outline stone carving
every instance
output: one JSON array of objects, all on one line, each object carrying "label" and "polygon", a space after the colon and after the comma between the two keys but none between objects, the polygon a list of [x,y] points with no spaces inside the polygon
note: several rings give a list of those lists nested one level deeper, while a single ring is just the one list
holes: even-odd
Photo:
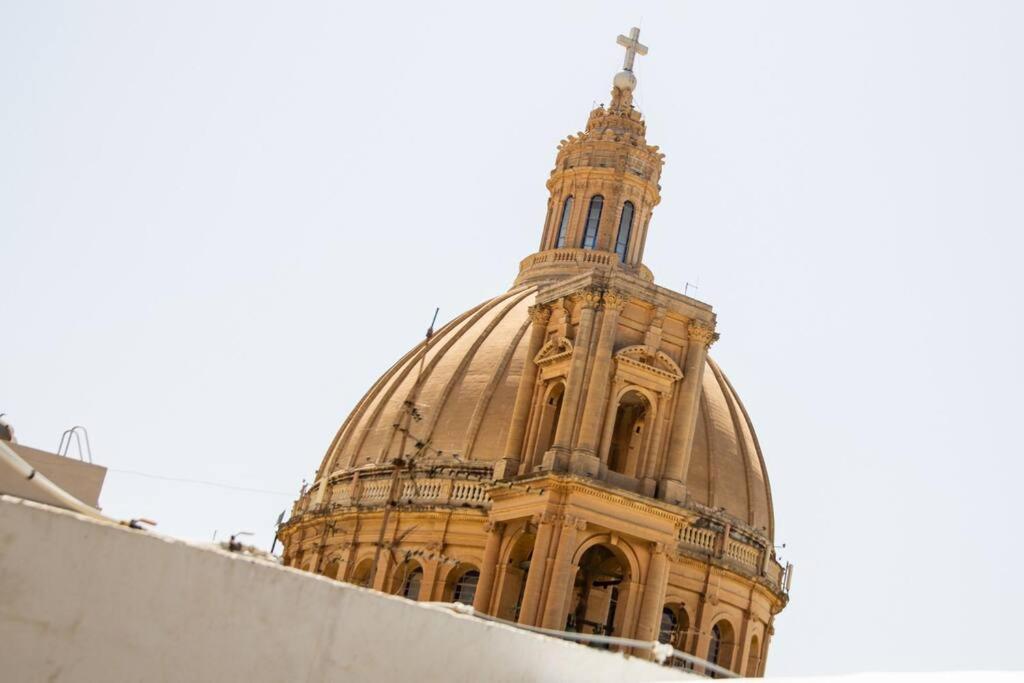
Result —
[{"label": "stone carving", "polygon": [[596,308],[600,303],[602,296],[601,290],[595,288],[589,287],[572,295],[573,300],[579,303],[580,307],[585,309],[590,308]]},{"label": "stone carving", "polygon": [[558,336],[548,340],[542,347],[534,358],[534,362],[539,365],[545,365],[556,361],[571,356],[573,351],[573,345],[570,340],[562,336]]},{"label": "stone carving", "polygon": [[693,320],[687,325],[688,336],[690,340],[704,345],[709,347],[719,338],[719,334],[714,331],[713,327],[701,321]]},{"label": "stone carving", "polygon": [[673,381],[683,378],[683,372],[679,367],[666,353],[658,351],[651,354],[651,348],[644,345],[634,345],[623,349],[616,353],[615,357],[618,362],[638,368]]},{"label": "stone carving", "polygon": [[538,304],[529,307],[529,314],[532,322],[537,325],[545,325],[549,320],[552,313],[552,307],[546,304]]},{"label": "stone carving", "polygon": [[628,301],[628,297],[625,293],[613,290],[609,290],[603,293],[603,297],[604,307],[608,310],[622,311]]}]

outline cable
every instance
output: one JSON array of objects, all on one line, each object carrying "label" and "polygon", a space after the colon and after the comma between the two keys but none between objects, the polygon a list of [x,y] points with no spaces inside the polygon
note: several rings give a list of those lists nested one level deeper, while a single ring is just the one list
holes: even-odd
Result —
[{"label": "cable", "polygon": [[159,475],[137,471],[114,468],[106,468],[111,472],[139,476],[154,479],[181,483],[198,484],[237,491],[258,493],[281,496],[294,497],[295,494],[278,491],[243,487],[209,481]]}]

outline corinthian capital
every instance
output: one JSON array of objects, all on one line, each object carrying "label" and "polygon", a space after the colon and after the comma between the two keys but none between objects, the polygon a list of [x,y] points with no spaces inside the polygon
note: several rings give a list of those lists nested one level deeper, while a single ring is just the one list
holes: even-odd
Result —
[{"label": "corinthian capital", "polygon": [[628,300],[627,296],[622,292],[612,290],[608,290],[603,295],[604,307],[609,310],[621,311],[625,306]]},{"label": "corinthian capital", "polygon": [[587,288],[574,294],[573,298],[580,304],[581,308],[596,308],[601,300],[602,295],[600,290],[596,288]]},{"label": "corinthian capital", "polygon": [[701,321],[693,320],[687,325],[688,337],[691,341],[710,347],[720,336],[714,331],[713,327]]},{"label": "corinthian capital", "polygon": [[529,314],[533,323],[537,325],[543,325],[547,323],[550,318],[552,311],[551,307],[546,304],[539,304],[529,307]]}]

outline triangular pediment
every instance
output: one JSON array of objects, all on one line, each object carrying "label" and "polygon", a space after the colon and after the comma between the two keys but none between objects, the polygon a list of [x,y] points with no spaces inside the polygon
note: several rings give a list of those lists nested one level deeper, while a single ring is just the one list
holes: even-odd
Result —
[{"label": "triangular pediment", "polygon": [[617,361],[674,381],[682,378],[683,374],[681,369],[668,355],[660,351],[652,352],[652,348],[644,345],[634,345],[620,350],[614,355]]},{"label": "triangular pediment", "polygon": [[560,336],[549,339],[542,347],[534,358],[534,362],[540,365],[548,364],[571,356],[573,349],[573,343],[568,339]]}]

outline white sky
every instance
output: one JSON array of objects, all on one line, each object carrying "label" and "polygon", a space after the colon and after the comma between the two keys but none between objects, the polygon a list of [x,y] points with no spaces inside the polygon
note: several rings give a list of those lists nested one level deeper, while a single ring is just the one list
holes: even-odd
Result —
[{"label": "white sky", "polygon": [[[342,419],[373,380],[420,337],[436,304],[443,321],[510,286],[519,260],[537,247],[556,142],[583,127],[592,102],[604,101],[622,56],[614,37],[639,21],[650,55],[638,59],[638,103],[647,116],[649,139],[667,154],[663,200],[652,221],[646,259],[660,284],[681,291],[688,280],[718,312],[722,340],[712,349],[750,410],[770,467],[782,557],[797,564],[791,605],[777,621],[769,674],[968,668],[1024,668],[1020,621],[1024,551],[1020,533],[1022,333],[1024,3],[928,2],[744,2],[444,4],[200,2],[0,3],[0,300],[6,325],[0,343],[0,403],[24,443],[52,450],[67,426],[87,425],[97,461],[112,468],[101,502],[113,516],[153,516],[163,532],[199,540],[247,529],[269,546],[274,520],[318,464]],[[225,483],[282,494],[232,490],[141,477],[124,470]]]}]

